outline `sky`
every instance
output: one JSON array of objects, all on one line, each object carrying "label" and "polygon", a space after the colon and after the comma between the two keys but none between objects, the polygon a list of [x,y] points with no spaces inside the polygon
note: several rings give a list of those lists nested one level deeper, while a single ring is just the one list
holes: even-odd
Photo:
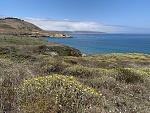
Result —
[{"label": "sky", "polygon": [[0,17],[15,17],[20,18],[33,23],[46,30],[63,30],[61,31],[67,30],[71,31],[76,30],[87,30],[98,31],[114,33],[150,33],[150,0],[0,0]]}]

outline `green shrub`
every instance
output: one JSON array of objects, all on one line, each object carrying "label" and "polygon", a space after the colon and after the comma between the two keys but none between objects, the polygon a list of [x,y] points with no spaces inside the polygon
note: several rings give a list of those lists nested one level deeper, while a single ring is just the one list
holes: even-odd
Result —
[{"label": "green shrub", "polygon": [[14,47],[0,47],[0,54],[6,54],[15,53],[17,49]]},{"label": "green shrub", "polygon": [[85,67],[77,65],[74,66],[66,68],[63,72],[63,74],[70,75],[71,75],[82,78],[92,77],[97,74],[98,74],[99,71],[97,69],[93,68]]},{"label": "green shrub", "polygon": [[52,49],[52,50],[57,52],[60,56],[77,56],[77,57],[82,55],[80,51],[77,49],[67,46],[56,46],[49,48]]},{"label": "green shrub", "polygon": [[35,52],[43,54],[47,54],[47,52],[55,52],[59,54],[57,55],[64,56],[81,56],[81,52],[78,50],[74,48],[66,46],[51,46],[41,45],[43,46],[39,46],[37,49],[36,51],[35,49]]},{"label": "green shrub", "polygon": [[87,77],[90,78],[99,77],[104,76],[108,76],[112,77],[116,76],[117,73],[115,69],[109,69],[95,68],[88,67],[77,65],[75,65],[64,69],[63,74],[76,76],[77,77],[86,79]]},{"label": "green shrub", "polygon": [[146,76],[147,78],[149,76],[148,73],[147,73],[143,71],[130,68],[120,68],[122,69],[117,69],[118,71],[118,76],[116,76],[116,79],[120,81],[123,81],[127,83],[133,83],[140,82],[144,82]]},{"label": "green shrub", "polygon": [[68,64],[62,61],[63,62],[59,61],[53,61],[55,62],[51,62],[41,67],[41,71],[42,71],[47,74],[56,73],[62,73],[62,72],[65,68],[69,66]]}]

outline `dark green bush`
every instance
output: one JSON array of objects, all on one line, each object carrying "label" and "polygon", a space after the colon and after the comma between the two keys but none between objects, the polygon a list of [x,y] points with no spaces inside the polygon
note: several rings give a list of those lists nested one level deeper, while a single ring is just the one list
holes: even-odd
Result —
[{"label": "dark green bush", "polygon": [[118,70],[118,75],[116,76],[116,80],[123,81],[127,83],[133,83],[140,82],[144,82],[144,77],[148,76],[147,73],[140,70],[138,70],[130,68],[121,68],[116,70]]}]

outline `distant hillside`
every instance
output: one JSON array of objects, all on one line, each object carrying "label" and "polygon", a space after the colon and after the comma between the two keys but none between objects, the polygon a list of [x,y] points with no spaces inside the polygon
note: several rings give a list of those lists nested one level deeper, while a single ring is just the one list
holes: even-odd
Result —
[{"label": "distant hillside", "polygon": [[3,35],[8,35],[23,36],[29,36],[36,37],[40,36],[45,37],[69,37],[69,36],[63,33],[50,32],[42,30],[42,29],[33,24],[17,18],[13,18],[9,17],[8,18],[0,19],[0,34]]}]

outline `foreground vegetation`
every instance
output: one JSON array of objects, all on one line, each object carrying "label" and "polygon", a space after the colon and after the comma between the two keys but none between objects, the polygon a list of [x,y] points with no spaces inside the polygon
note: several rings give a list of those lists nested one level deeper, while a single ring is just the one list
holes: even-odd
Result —
[{"label": "foreground vegetation", "polygon": [[150,55],[133,53],[135,54],[110,54],[92,55],[84,57],[81,57],[81,53],[77,50],[73,48],[68,47],[59,45],[54,43],[49,43],[45,41],[40,38],[20,37],[10,36],[0,36],[0,104],[0,112],[13,113],[110,113],[148,113],[150,110]]}]

